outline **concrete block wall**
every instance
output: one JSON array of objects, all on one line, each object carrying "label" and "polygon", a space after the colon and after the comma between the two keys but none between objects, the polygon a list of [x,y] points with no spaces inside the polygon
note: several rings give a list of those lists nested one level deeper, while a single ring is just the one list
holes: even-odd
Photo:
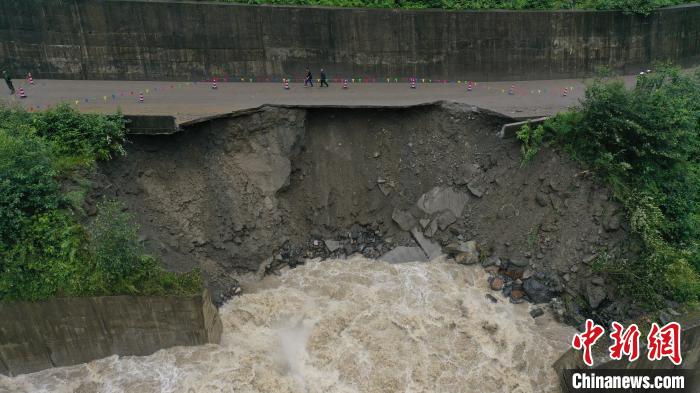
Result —
[{"label": "concrete block wall", "polygon": [[301,77],[306,66],[316,70],[324,66],[330,77],[408,77],[452,79],[496,80],[549,79],[591,76],[602,66],[618,72],[634,73],[647,68],[654,60],[671,60],[683,66],[699,64],[700,57],[700,4],[656,10],[648,17],[615,11],[471,11],[409,10],[237,5],[219,2],[116,0],[5,0],[0,8],[0,66],[20,77],[31,71],[35,78],[143,80],[194,80],[217,76],[256,78],[291,76]]},{"label": "concrete block wall", "polygon": [[37,302],[0,302],[0,374],[12,375],[33,372],[52,367],[73,365],[112,355],[148,355],[160,349],[175,346],[219,343],[222,329],[217,309],[211,301],[207,290],[200,295],[192,296],[121,296],[70,298],[58,298]]}]

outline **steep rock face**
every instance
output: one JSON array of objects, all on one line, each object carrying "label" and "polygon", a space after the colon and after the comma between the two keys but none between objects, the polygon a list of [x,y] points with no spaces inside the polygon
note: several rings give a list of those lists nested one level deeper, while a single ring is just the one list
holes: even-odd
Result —
[{"label": "steep rock face", "polygon": [[127,156],[104,166],[99,177],[102,186],[98,190],[123,201],[137,214],[144,238],[149,249],[161,256],[169,267],[179,270],[187,270],[200,265],[218,290],[226,286],[228,273],[234,271],[255,271],[281,242],[277,229],[283,222],[276,195],[279,190],[288,186],[291,167],[290,158],[298,152],[304,138],[305,110],[275,110],[203,123],[181,134],[157,137],[134,137]]},{"label": "steep rock face", "polygon": [[[173,270],[201,266],[217,298],[228,291],[238,274],[263,271],[281,264],[295,265],[310,257],[340,257],[358,252],[375,259],[397,247],[421,247],[425,254],[434,254],[434,245],[448,251],[450,244],[476,240],[482,261],[497,256],[502,263],[488,267],[496,274],[508,274],[502,279],[524,281],[534,276],[549,297],[569,292],[586,302],[590,282],[601,280],[592,274],[588,264],[601,250],[618,248],[625,237],[625,225],[614,217],[617,210],[606,189],[596,184],[585,171],[557,152],[545,149],[527,166],[521,167],[518,141],[498,139],[497,131],[509,118],[469,106],[443,103],[402,108],[314,108],[268,106],[193,124],[177,135],[133,136],[127,157],[107,163],[100,168],[98,193],[123,200],[138,216],[148,248],[159,255]],[[610,297],[597,290],[594,307],[605,307]],[[503,288],[519,298],[528,295],[517,285]]]}]

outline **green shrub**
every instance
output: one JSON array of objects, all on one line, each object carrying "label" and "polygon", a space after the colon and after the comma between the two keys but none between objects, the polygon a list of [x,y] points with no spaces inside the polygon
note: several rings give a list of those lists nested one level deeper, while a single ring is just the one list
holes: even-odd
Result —
[{"label": "green shrub", "polygon": [[0,244],[8,244],[24,225],[28,225],[28,221],[32,215],[56,209],[59,203],[58,184],[55,180],[56,173],[53,169],[52,159],[53,155],[51,150],[41,139],[28,135],[19,134],[14,137],[9,131],[0,129]]},{"label": "green shrub", "polygon": [[75,296],[89,293],[91,289],[86,287],[85,277],[89,275],[91,269],[89,256],[86,247],[86,238],[82,227],[64,213],[56,210],[33,216],[16,235],[18,240],[6,250],[0,252],[2,259],[0,275],[0,299],[15,300],[36,300],[58,295],[63,296]]},{"label": "green shrub", "polygon": [[88,115],[79,113],[67,106],[61,106],[45,112],[28,113],[20,108],[0,107],[0,300],[36,300],[54,296],[71,296],[137,294],[196,294],[201,288],[201,277],[197,271],[185,274],[164,271],[156,259],[146,253],[137,236],[137,229],[130,215],[122,212],[121,206],[112,202],[99,205],[99,213],[86,232],[80,222],[88,219],[82,215],[82,204],[91,183],[74,169],[92,166],[96,160],[124,154],[122,143],[126,134],[123,118],[119,115]]},{"label": "green shrub", "polygon": [[125,121],[122,116],[118,115],[81,114],[66,104],[63,104],[43,112],[37,113],[34,119],[37,134],[54,143],[58,155],[80,157],[88,161],[110,159],[114,155],[123,155],[125,152],[122,145],[125,135]]},{"label": "green shrub", "polygon": [[620,257],[609,259],[603,268],[618,279],[620,290],[650,305],[660,305],[665,296],[688,302],[700,298],[700,251],[699,246],[700,228],[700,78],[696,75],[685,75],[675,68],[662,65],[657,71],[638,77],[635,88],[628,89],[619,81],[605,82],[597,81],[588,87],[580,107],[558,115],[546,122],[539,134],[528,128],[522,129],[518,136],[523,142],[523,160],[529,160],[543,141],[564,149],[574,158],[591,167],[608,185],[627,212],[633,237],[638,240],[639,256],[631,260]]},{"label": "green shrub", "polygon": [[521,165],[526,165],[537,153],[541,147],[544,136],[544,129],[541,125],[533,129],[529,124],[529,123],[521,127],[522,128],[516,132],[517,139],[521,141],[521,146],[522,160]]},{"label": "green shrub", "polygon": [[99,214],[89,227],[90,241],[90,246],[96,266],[104,285],[109,291],[124,294],[152,294],[185,293],[198,292],[201,288],[201,282],[197,273],[179,274],[164,271],[158,261],[146,253],[142,243],[138,239],[138,227],[134,222],[134,216],[123,211],[123,205],[117,202],[109,201],[102,203],[98,206]]}]

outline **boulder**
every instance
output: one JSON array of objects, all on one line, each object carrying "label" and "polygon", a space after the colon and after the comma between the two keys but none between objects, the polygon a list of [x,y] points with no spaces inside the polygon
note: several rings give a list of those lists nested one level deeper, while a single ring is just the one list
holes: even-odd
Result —
[{"label": "boulder", "polygon": [[536,278],[532,277],[528,279],[523,281],[523,289],[533,303],[544,303],[549,302],[552,296],[548,288],[537,280]]},{"label": "boulder", "polygon": [[508,266],[523,268],[527,267],[529,265],[529,261],[525,259],[509,259],[508,262]]},{"label": "boulder", "polygon": [[412,216],[410,212],[396,208],[395,208],[392,214],[392,218],[402,230],[406,231],[410,231],[416,224],[416,219]]},{"label": "boulder", "polygon": [[484,193],[483,186],[480,184],[474,181],[467,183],[467,187],[471,194],[478,198],[482,197]]},{"label": "boulder", "polygon": [[436,243],[426,238],[417,228],[412,228],[411,233],[418,244],[428,257],[428,259],[432,259],[438,257],[442,252],[441,247]]},{"label": "boulder", "polygon": [[504,281],[502,278],[498,277],[494,277],[490,282],[490,288],[493,290],[498,291],[502,290],[504,285]]},{"label": "boulder", "polygon": [[385,254],[378,259],[384,261],[391,263],[420,262],[426,262],[427,260],[426,255],[420,247],[414,247],[398,246]]},{"label": "boulder", "polygon": [[440,230],[444,230],[452,224],[457,221],[457,219],[453,213],[449,210],[447,210],[440,213],[436,220]]},{"label": "boulder", "polygon": [[461,217],[463,213],[466,203],[469,198],[467,194],[456,190],[451,187],[435,187],[420,197],[417,203],[418,208],[430,215],[431,214],[438,213],[447,210],[451,211],[455,217]]},{"label": "boulder", "polygon": [[463,241],[457,242],[451,242],[445,246],[445,251],[451,255],[455,255],[462,252],[470,252],[477,249],[477,245],[476,241],[470,240],[472,241],[462,242]]},{"label": "boulder", "polygon": [[586,298],[589,304],[592,309],[597,309],[600,305],[606,298],[606,292],[603,287],[591,284],[588,284],[586,288]]},{"label": "boulder", "polygon": [[324,240],[324,243],[329,252],[333,252],[335,251],[341,247],[341,242],[333,240]]}]

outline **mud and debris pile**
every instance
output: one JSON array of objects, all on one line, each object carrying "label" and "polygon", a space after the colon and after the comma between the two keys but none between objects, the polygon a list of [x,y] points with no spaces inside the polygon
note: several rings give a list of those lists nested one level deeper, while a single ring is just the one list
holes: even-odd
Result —
[{"label": "mud and debris pile", "polygon": [[295,266],[310,258],[343,258],[356,254],[392,262],[425,261],[446,253],[459,263],[483,265],[491,274],[490,283],[496,301],[549,303],[562,318],[577,325],[585,315],[606,319],[635,311],[615,300],[612,286],[590,266],[599,255],[616,252],[625,247],[626,229],[617,205],[612,202],[608,191],[564,155],[546,149],[525,167],[521,166],[518,141],[498,138],[499,127],[513,119],[464,104],[440,103],[400,108],[353,108],[268,106],[190,124],[182,131],[173,135],[132,136],[126,157],[102,164],[93,198],[120,198],[139,218],[144,241],[172,270],[201,269],[219,302],[236,292],[237,280],[244,275],[271,273],[281,266]]}]

